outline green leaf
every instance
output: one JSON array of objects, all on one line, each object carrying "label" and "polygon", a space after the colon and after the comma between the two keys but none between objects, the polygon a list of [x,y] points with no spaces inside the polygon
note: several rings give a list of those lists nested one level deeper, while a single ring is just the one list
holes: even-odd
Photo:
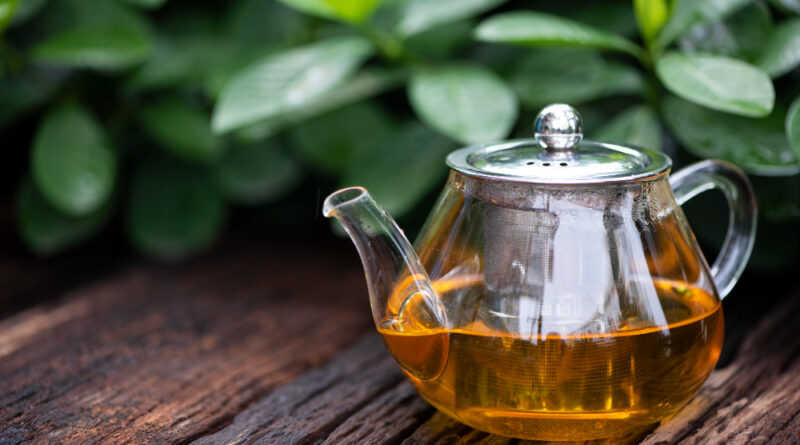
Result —
[{"label": "green leaf", "polygon": [[654,46],[658,48],[665,48],[673,41],[696,24],[701,23],[712,22],[721,20],[745,6],[753,0],[675,0],[672,9],[672,13],[668,21],[659,34],[655,42]]},{"label": "green leaf", "polygon": [[323,0],[333,12],[337,18],[347,22],[358,24],[363,22],[370,17],[373,12],[380,2],[380,0]]},{"label": "green leaf", "polygon": [[475,34],[478,40],[489,42],[534,46],[548,45],[553,46],[573,46],[620,51],[628,53],[638,57],[642,56],[642,49],[635,44],[617,35],[574,21],[549,14],[525,11],[504,13],[493,16],[482,22],[477,28]]},{"label": "green leaf", "polygon": [[148,257],[170,261],[179,260],[205,249],[216,239],[224,224],[226,217],[226,207],[213,179],[205,169],[165,159],[148,159],[138,165],[133,175],[125,217],[126,229],[130,241],[137,250]]},{"label": "green leaf", "polygon": [[301,14],[272,0],[246,0],[236,2],[225,20],[222,32],[214,19],[201,12],[188,15],[184,14],[158,27],[161,33],[157,36],[152,56],[126,82],[126,89],[131,93],[174,87],[201,89],[212,99],[216,99],[226,82],[235,74],[251,64],[292,44],[302,38],[307,38],[305,26],[307,21]]},{"label": "green leaf", "polygon": [[126,88],[134,94],[157,89],[180,87],[193,89],[205,88],[211,97],[216,97],[224,82],[234,73],[266,54],[258,47],[258,55],[237,47],[228,39],[219,39],[212,35],[190,35],[173,37],[159,36],[151,57],[127,79]]},{"label": "green leaf", "polygon": [[74,105],[67,105],[50,111],[44,118],[37,132],[31,152],[31,166],[33,181],[48,201],[56,208],[67,215],[76,216],[86,215],[96,210],[108,200],[112,192],[116,175],[116,159],[103,129],[84,108]]},{"label": "green leaf", "polygon": [[280,2],[290,7],[302,12],[324,18],[332,18],[336,17],[335,11],[333,9],[325,0],[277,0]]},{"label": "green leaf", "polygon": [[715,54],[748,60],[753,59],[761,53],[763,44],[773,34],[773,25],[769,10],[763,3],[754,3],[739,10],[723,21],[695,24],[679,39],[679,47],[685,52],[707,52]]},{"label": "green leaf", "polygon": [[373,151],[391,137],[394,131],[394,124],[381,108],[369,102],[365,102],[346,107],[305,122],[295,127],[288,133],[293,145],[293,152],[304,161],[320,171],[338,175],[343,172],[359,158]]},{"label": "green leaf", "polygon": [[739,60],[714,55],[670,52],[656,61],[656,73],[667,89],[683,98],[716,110],[746,116],[767,116],[774,106],[775,92],[772,84],[767,74],[755,67]]},{"label": "green leaf", "polygon": [[214,112],[212,128],[219,133],[227,132],[261,120],[299,111],[345,82],[373,51],[373,46],[361,38],[348,36],[335,38],[268,56],[251,65],[232,78],[223,90]]},{"label": "green leaf", "polygon": [[236,133],[237,137],[244,141],[258,141],[273,135],[290,126],[339,108],[368,98],[397,86],[406,78],[404,71],[390,71],[375,69],[368,69],[357,74],[343,85],[316,99],[302,109],[272,117],[243,128]]},{"label": "green leaf", "polygon": [[31,251],[39,255],[46,256],[55,254],[81,243],[101,230],[111,215],[111,207],[110,202],[96,210],[84,216],[77,217],[65,215],[51,206],[27,177],[22,182],[18,191],[16,204],[19,232],[24,243]]},{"label": "green leaf", "polygon": [[323,18],[334,19],[357,24],[362,22],[368,19],[380,2],[380,0],[277,0],[288,6],[300,11]]},{"label": "green leaf", "polygon": [[669,17],[669,7],[666,0],[634,0],[634,11],[636,16],[636,20],[642,36],[648,44],[653,41]]},{"label": "green leaf", "polygon": [[672,97],[667,97],[663,105],[663,115],[666,122],[680,143],[694,155],[703,158],[718,158],[727,160],[736,164],[753,174],[767,176],[787,176],[800,172],[800,164],[796,151],[790,147],[783,129],[783,116],[777,112],[764,119],[749,119],[712,111]]},{"label": "green leaf", "polygon": [[604,95],[635,94],[641,94],[646,87],[641,73],[636,69],[627,64],[615,62],[606,62],[606,66],[602,73],[603,75],[597,88]]},{"label": "green leaf", "polygon": [[328,19],[335,19],[351,23],[360,23],[368,18],[379,4],[381,0],[277,0],[285,5],[305,13]]},{"label": "green leaf", "polygon": [[772,36],[763,47],[756,64],[765,71],[772,77],[779,77],[787,73],[800,65],[800,19],[793,19],[778,26]]},{"label": "green leaf", "polygon": [[409,84],[408,93],[412,107],[418,116],[431,127],[460,142],[467,144],[497,140],[506,137],[515,123],[518,113],[518,105],[513,92],[503,80],[492,72],[478,66],[466,65],[455,65],[439,69],[420,71],[413,74]]},{"label": "green leaf", "polygon": [[222,191],[230,200],[243,204],[254,204],[267,202],[283,196],[297,185],[302,175],[302,170],[293,160],[282,153],[272,142],[231,147],[217,166],[216,175]]},{"label": "green leaf", "polygon": [[174,40],[160,35],[156,40],[152,53],[148,60],[138,68],[128,80],[126,87],[131,91],[137,93],[153,89],[166,88],[198,82],[198,71],[202,65],[198,61],[203,59],[202,55],[207,54],[215,49],[212,42],[201,42],[181,40]]},{"label": "green leaf", "polygon": [[230,80],[244,69],[256,62],[277,52],[276,49],[267,47],[263,45],[257,45],[255,50],[224,48],[218,48],[223,51],[210,57],[199,58],[197,62],[204,63],[203,60],[211,62],[211,65],[207,65],[202,67],[197,70],[195,76],[206,95],[210,98],[214,100],[218,99]]},{"label": "green leaf", "polygon": [[511,85],[523,104],[528,108],[535,109],[550,103],[561,103],[580,104],[599,98],[620,94],[632,94],[642,91],[644,83],[638,71],[628,65],[615,62],[606,62],[595,50],[577,49],[541,49],[529,52],[521,57],[520,63],[510,76]]},{"label": "green leaf", "polygon": [[142,125],[146,132],[165,149],[174,154],[187,160],[207,162],[219,159],[222,153],[223,145],[211,132],[209,119],[205,112],[183,101],[173,98],[158,101],[151,104],[142,109],[139,116]]},{"label": "green leaf", "polygon": [[6,27],[11,21],[18,6],[18,0],[0,0],[0,34],[4,31]]},{"label": "green leaf", "polygon": [[124,68],[144,61],[150,53],[150,41],[147,36],[137,31],[112,27],[94,27],[90,28],[78,28],[62,34],[36,47],[34,54],[39,61],[47,63],[73,67],[79,67],[99,69],[103,70]]},{"label": "green leaf", "polygon": [[33,53],[37,60],[47,63],[70,67],[89,68],[104,70],[121,69],[143,62],[150,55],[152,44],[148,28],[145,22],[136,12],[117,3],[109,1],[93,2],[86,0],[74,0],[68,4],[76,17],[75,24],[34,46]]},{"label": "green leaf", "polygon": [[167,0],[122,0],[125,2],[134,6],[145,9],[155,9],[159,8],[165,4]]},{"label": "green leaf", "polygon": [[785,128],[788,139],[800,159],[800,96],[793,101],[786,116]]},{"label": "green leaf", "polygon": [[392,137],[384,141],[378,149],[373,151],[370,156],[353,163],[342,179],[341,186],[352,186],[359,185],[367,188],[389,213],[396,217],[401,216],[406,213],[445,176],[447,170],[444,163],[445,157],[454,147],[450,142],[418,123],[414,122],[407,124]]},{"label": "green leaf", "polygon": [[411,36],[444,24],[453,22],[472,17],[495,7],[505,2],[507,0],[406,0],[399,3],[399,9],[400,19],[395,28],[395,33],[402,36]]},{"label": "green leaf", "polygon": [[661,128],[657,117],[650,108],[644,105],[637,105],[626,110],[619,114],[593,135],[592,139],[605,142],[609,142],[626,145],[631,145],[654,150],[661,150]]}]

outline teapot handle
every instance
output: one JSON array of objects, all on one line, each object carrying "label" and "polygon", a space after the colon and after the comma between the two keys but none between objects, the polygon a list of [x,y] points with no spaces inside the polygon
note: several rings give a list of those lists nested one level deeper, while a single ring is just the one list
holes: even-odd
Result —
[{"label": "teapot handle", "polygon": [[757,216],[757,205],[752,188],[746,176],[739,168],[728,162],[717,160],[706,160],[686,167],[672,175],[669,179],[679,206],[702,192],[717,188],[725,195],[729,209],[729,224],[725,241],[716,260],[710,269],[721,298],[726,297],[736,283],[744,269],[750,256],[754,244]]}]

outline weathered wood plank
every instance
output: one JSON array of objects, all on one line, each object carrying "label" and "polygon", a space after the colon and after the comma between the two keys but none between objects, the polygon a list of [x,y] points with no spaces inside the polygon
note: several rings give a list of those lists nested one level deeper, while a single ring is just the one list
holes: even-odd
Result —
[{"label": "weathered wood plank", "polygon": [[[432,444],[541,445],[543,442],[519,441],[478,432],[433,410],[424,403],[407,382],[392,385],[401,375],[374,333],[370,333],[355,347],[342,354],[322,369],[311,371],[282,387],[238,416],[235,422],[215,435],[203,438],[198,444],[240,444],[263,443],[308,444],[356,444],[360,443],[417,445]],[[785,443],[796,440],[800,406],[800,361],[797,356],[800,339],[794,332],[791,321],[800,316],[800,299],[791,298],[758,321],[739,352],[734,355],[730,365],[715,371],[698,396],[675,418],[665,423],[643,441],[647,444],[697,443],[705,444],[724,443]],[[330,419],[346,419],[333,430]],[[275,415],[276,409],[281,409],[280,417]],[[593,441],[598,445],[612,442]]]},{"label": "weathered wood plank", "polygon": [[469,444],[478,443],[484,445],[491,443],[494,445],[504,445],[509,443],[510,439],[497,437],[478,431],[472,429],[450,418],[442,413],[438,412],[418,428],[407,438],[402,443],[402,445],[445,444]]},{"label": "weathered wood plank", "polygon": [[[292,242],[274,244],[246,241],[183,267],[132,266],[92,284],[82,285],[59,296],[58,301],[38,306],[0,322],[0,444],[33,443],[80,443],[311,444],[443,444],[534,445],[530,442],[498,437],[475,431],[435,411],[415,393],[372,330],[362,273],[353,253],[344,246],[318,249]],[[715,371],[697,396],[684,410],[644,439],[644,444],[703,443],[800,443],[800,343],[795,320],[800,319],[798,292],[749,300],[726,300],[728,364]]]},{"label": "weathered wood plank", "polygon": [[338,356],[323,368],[309,371],[294,381],[281,387],[237,416],[231,425],[214,434],[195,441],[193,445],[228,444],[281,443],[301,444],[320,443],[342,444],[349,443],[393,443],[407,431],[416,427],[434,411],[414,392],[380,342],[377,335],[370,333],[354,346]]},{"label": "weathered wood plank", "polygon": [[325,362],[362,333],[371,323],[360,270],[354,258],[316,252],[310,262],[309,250],[288,244],[239,246],[244,252],[214,257],[183,268],[136,267],[60,297],[61,303],[29,310],[0,323],[0,442],[75,443],[91,442],[136,443],[185,443],[225,426],[242,409],[309,368]]},{"label": "weathered wood plank", "polygon": [[394,444],[409,434],[420,424],[434,413],[435,409],[424,401],[416,392],[410,383],[405,382],[380,395],[360,410],[352,415],[329,435],[322,445],[351,444]]}]

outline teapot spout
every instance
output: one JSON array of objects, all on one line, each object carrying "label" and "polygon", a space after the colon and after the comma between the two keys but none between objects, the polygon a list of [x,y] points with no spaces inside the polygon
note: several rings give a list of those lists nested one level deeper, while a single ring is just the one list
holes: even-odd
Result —
[{"label": "teapot spout", "polygon": [[327,217],[337,217],[354,243],[360,256],[365,272],[374,320],[379,330],[406,334],[436,331],[443,332],[448,325],[443,306],[416,252],[396,223],[363,187],[351,187],[337,191],[327,197],[323,205],[323,214]]}]

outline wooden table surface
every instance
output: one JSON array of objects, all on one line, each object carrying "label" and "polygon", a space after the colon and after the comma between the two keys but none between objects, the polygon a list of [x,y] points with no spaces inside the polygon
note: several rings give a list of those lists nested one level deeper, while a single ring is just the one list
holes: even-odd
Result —
[{"label": "wooden table surface", "polygon": [[[158,266],[133,259],[109,261],[103,256],[84,262],[70,258],[45,263],[9,258],[0,260],[0,299],[13,302],[0,322],[0,444],[34,443],[359,444],[507,444],[530,443],[481,433],[447,418],[425,403],[406,382],[373,329],[362,272],[353,248],[345,241],[231,239],[211,253],[182,266]],[[645,444],[698,443],[800,443],[800,301],[796,292],[784,286],[771,292],[757,277],[748,277],[726,301],[726,344],[721,363],[699,393],[679,415],[642,439]]]}]

